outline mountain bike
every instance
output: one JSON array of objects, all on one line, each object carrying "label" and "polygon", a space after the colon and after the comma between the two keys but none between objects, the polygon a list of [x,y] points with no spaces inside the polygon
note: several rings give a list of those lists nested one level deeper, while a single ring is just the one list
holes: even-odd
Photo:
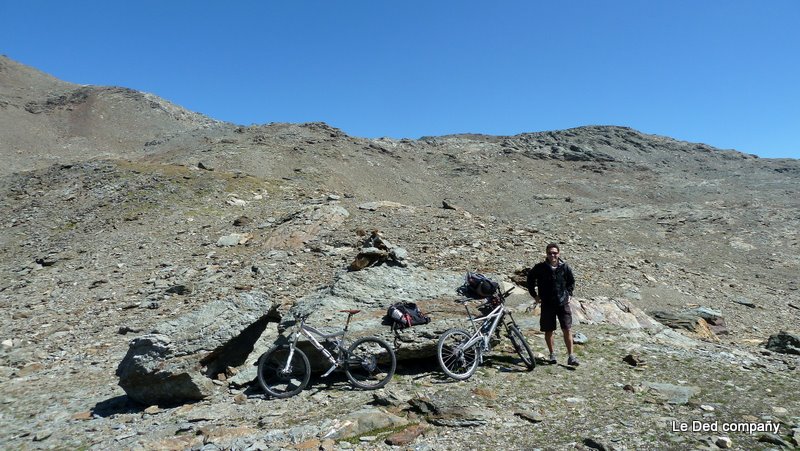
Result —
[{"label": "mountain bike", "polygon": [[257,376],[259,384],[266,393],[275,398],[286,398],[296,395],[306,387],[310,379],[311,369],[308,357],[297,345],[298,339],[302,336],[306,337],[312,346],[322,353],[331,366],[321,377],[326,377],[337,369],[343,370],[351,384],[355,387],[363,389],[377,389],[385,386],[394,374],[396,367],[396,356],[390,345],[382,339],[375,337],[364,337],[357,340],[347,348],[345,338],[352,316],[361,310],[340,310],[348,314],[344,329],[335,333],[326,334],[305,323],[310,313],[297,317],[287,343],[274,346],[259,358]]},{"label": "mountain bike", "polygon": [[515,351],[520,357],[528,371],[535,369],[535,360],[527,341],[520,331],[510,311],[505,307],[505,300],[514,287],[504,293],[500,292],[489,298],[483,299],[484,304],[478,307],[484,316],[473,317],[467,304],[473,300],[468,298],[459,299],[455,301],[463,304],[474,330],[472,333],[460,328],[452,328],[444,332],[437,342],[437,357],[441,368],[446,375],[456,380],[465,380],[473,375],[478,365],[483,362],[483,355],[491,350],[491,339],[494,333],[499,337],[498,325],[503,325]]}]

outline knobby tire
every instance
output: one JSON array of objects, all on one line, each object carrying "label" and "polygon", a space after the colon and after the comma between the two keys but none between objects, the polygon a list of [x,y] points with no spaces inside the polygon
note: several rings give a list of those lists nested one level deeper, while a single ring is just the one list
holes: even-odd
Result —
[{"label": "knobby tire", "polygon": [[535,367],[535,359],[525,338],[515,325],[508,325],[508,336],[515,350],[529,371],[533,370]]},{"label": "knobby tire", "polygon": [[465,349],[461,349],[462,345],[470,340],[471,336],[468,332],[462,329],[449,329],[442,334],[437,343],[437,356],[439,364],[443,372],[448,376],[457,380],[465,380],[472,376],[476,370],[480,359],[480,342],[477,342],[473,345]]},{"label": "knobby tire", "polygon": [[347,351],[347,361],[345,367],[345,372],[352,385],[358,388],[369,390],[377,389],[384,386],[390,381],[396,370],[396,356],[390,345],[383,340],[376,337],[364,337],[354,342]]},{"label": "knobby tire", "polygon": [[308,358],[299,348],[295,348],[292,360],[288,372],[284,372],[290,349],[288,344],[274,346],[260,357],[258,365],[257,379],[262,389],[270,396],[276,398],[286,398],[296,395],[305,388],[309,381],[311,374],[311,369]]}]

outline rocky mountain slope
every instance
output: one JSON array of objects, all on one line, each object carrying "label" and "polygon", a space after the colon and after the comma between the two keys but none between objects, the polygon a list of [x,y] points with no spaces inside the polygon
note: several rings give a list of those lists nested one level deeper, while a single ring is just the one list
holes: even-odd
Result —
[{"label": "rocky mountain slope", "polygon": [[[772,160],[646,134],[625,127],[599,126],[508,136],[460,135],[397,140],[354,138],[326,124],[271,124],[247,127],[215,121],[150,95],[127,89],[72,85],[0,56],[0,276],[0,393],[0,442],[11,448],[116,448],[387,449],[386,436],[400,430],[415,437],[402,447],[417,449],[477,449],[500,446],[517,449],[633,449],[725,447],[752,449],[791,446],[800,422],[796,355],[765,349],[767,339],[783,330],[794,331],[800,318],[798,224],[800,220],[800,160]],[[412,271],[461,273],[474,268],[509,282],[542,257],[544,244],[555,240],[578,275],[577,301],[589,304],[615,298],[653,315],[658,311],[676,314],[702,306],[724,317],[725,331],[703,338],[690,332],[626,328],[598,320],[575,327],[590,340],[579,348],[580,368],[540,365],[531,373],[515,371],[505,347],[468,382],[449,383],[430,359],[404,359],[394,381],[379,393],[351,391],[342,378],[326,385],[319,381],[295,398],[283,401],[263,399],[258,388],[215,379],[216,394],[197,403],[155,406],[134,403],[119,386],[115,372],[132,338],[219,301],[254,292],[264,293],[271,303],[269,331],[295,301],[335,286],[359,250],[363,232],[377,229],[408,252]],[[695,421],[705,424],[779,424],[778,434],[674,430],[673,425]],[[544,347],[535,314],[521,310],[518,315],[537,353]]]}]

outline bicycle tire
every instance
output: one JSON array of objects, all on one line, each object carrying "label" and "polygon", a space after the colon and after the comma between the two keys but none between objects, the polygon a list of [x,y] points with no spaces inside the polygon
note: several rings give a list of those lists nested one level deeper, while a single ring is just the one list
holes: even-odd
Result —
[{"label": "bicycle tire", "polygon": [[287,398],[296,395],[306,387],[310,379],[311,369],[308,358],[303,351],[295,347],[293,356],[288,372],[284,372],[289,354],[290,348],[288,344],[272,347],[259,358],[257,377],[260,387],[270,396],[276,398]]},{"label": "bicycle tire", "polygon": [[509,325],[507,328],[508,332],[508,336],[515,350],[522,360],[524,364],[528,369],[529,372],[535,368],[535,359],[526,339],[515,325]]},{"label": "bicycle tire", "polygon": [[443,372],[448,376],[457,380],[466,380],[474,374],[480,360],[480,343],[478,342],[465,349],[461,349],[462,345],[470,340],[471,336],[468,332],[462,329],[453,328],[446,331],[442,334],[437,343],[437,356],[439,364]]},{"label": "bicycle tire", "polygon": [[390,381],[396,370],[396,356],[391,346],[385,341],[376,337],[364,337],[354,342],[347,351],[347,359],[344,369],[347,376],[352,385],[360,389],[373,390],[383,387]]}]

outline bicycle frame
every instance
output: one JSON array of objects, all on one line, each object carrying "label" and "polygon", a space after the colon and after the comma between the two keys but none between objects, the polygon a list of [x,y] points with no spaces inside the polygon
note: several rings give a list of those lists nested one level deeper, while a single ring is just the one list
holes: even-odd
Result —
[{"label": "bicycle frame", "polygon": [[[495,332],[500,323],[503,322],[507,315],[510,319],[512,324],[516,324],[505,305],[505,298],[513,289],[513,288],[504,293],[498,293],[500,303],[488,314],[481,317],[474,317],[470,311],[466,302],[464,302],[464,306],[474,330],[474,334],[467,342],[462,344],[463,349],[467,349],[472,346],[480,340],[482,351],[489,351],[491,337]],[[483,360],[482,353],[479,358],[481,363]]]},{"label": "bicycle frame", "polygon": [[463,348],[469,348],[480,340],[481,344],[482,350],[487,351],[489,350],[490,339],[497,327],[502,321],[506,313],[505,307],[503,303],[494,308],[488,315],[481,317],[473,317],[465,302],[465,308],[473,327],[474,333],[470,340],[463,344]]},{"label": "bicycle frame", "polygon": [[[348,329],[352,314],[349,314],[343,330],[330,334],[326,334],[311,326],[305,324],[306,316],[299,318],[299,324],[295,326],[290,344],[290,351],[284,371],[288,373],[296,347],[297,342],[301,335],[307,338],[313,347],[320,351],[331,364],[331,367],[320,377],[326,377],[338,367],[342,363],[344,354],[343,349],[344,338]],[[321,344],[317,337],[326,341],[332,340],[335,345],[336,352],[336,356]]]}]

